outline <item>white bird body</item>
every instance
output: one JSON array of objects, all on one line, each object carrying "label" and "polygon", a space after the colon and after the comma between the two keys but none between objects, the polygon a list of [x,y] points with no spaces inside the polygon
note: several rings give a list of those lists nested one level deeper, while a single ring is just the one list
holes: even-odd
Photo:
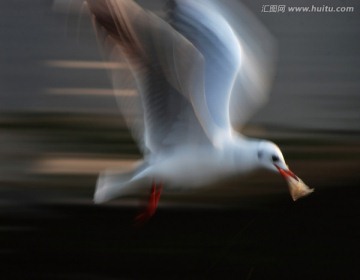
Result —
[{"label": "white bird body", "polygon": [[[245,175],[260,168],[257,160],[256,149],[260,142],[255,140],[248,140],[244,138],[229,142],[221,149],[216,147],[202,146],[196,148],[189,146],[182,147],[171,153],[157,154],[152,161],[133,175],[131,179],[123,181],[119,175],[115,173],[105,173],[99,178],[97,190],[95,194],[95,202],[100,203],[104,202],[114,197],[135,194],[143,190],[155,179],[165,184],[167,191],[184,191],[196,188],[203,188],[229,177]],[[249,147],[254,146],[254,148]]]},{"label": "white bird body", "polygon": [[256,168],[250,164],[255,161],[247,160],[245,154],[238,150],[242,155],[240,162],[235,156],[234,147],[229,145],[222,150],[216,148],[210,149],[207,147],[199,148],[195,149],[190,147],[186,147],[183,149],[179,149],[176,153],[159,157],[157,162],[153,163],[150,167],[139,174],[138,176],[147,176],[160,179],[171,188],[189,188],[206,186],[206,185],[229,176],[237,174],[244,174]]},{"label": "white bird body", "polygon": [[[274,144],[266,141],[246,138],[234,131],[233,125],[243,126],[248,119],[266,99],[273,71],[274,51],[271,36],[235,1],[227,1],[236,7],[235,15],[215,0],[181,0],[173,1],[174,6],[169,12],[168,23],[153,14],[145,11],[134,2],[126,0],[87,0],[95,25],[100,43],[107,50],[110,59],[116,59],[119,50],[129,63],[138,86],[137,106],[132,107],[132,112],[140,115],[137,119],[130,115],[127,100],[119,99],[119,106],[127,123],[144,154],[144,161],[128,179],[120,174],[105,172],[99,177],[94,198],[96,203],[104,202],[119,196],[135,193],[143,189],[154,180],[160,181],[168,190],[203,187],[228,176],[245,174],[260,168],[266,168],[278,172],[286,178],[290,177],[297,182],[295,190],[302,189],[301,197],[311,192],[288,168],[279,148]],[[121,74],[113,71],[114,88],[121,86]],[[299,190],[291,193],[294,199],[298,199]],[[254,35],[251,28],[259,33]]]}]

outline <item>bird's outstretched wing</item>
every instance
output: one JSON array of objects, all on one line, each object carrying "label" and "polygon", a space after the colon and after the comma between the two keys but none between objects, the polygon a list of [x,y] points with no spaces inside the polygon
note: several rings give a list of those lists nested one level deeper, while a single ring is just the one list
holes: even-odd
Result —
[{"label": "bird's outstretched wing", "polygon": [[239,41],[242,48],[241,67],[237,75],[230,99],[230,119],[233,126],[238,130],[242,128],[247,122],[268,100],[271,85],[274,77],[277,58],[277,45],[275,39],[266,28],[240,1],[234,0],[209,0],[214,6],[226,19],[231,26]]},{"label": "bird's outstretched wing", "polygon": [[[133,1],[125,0],[87,0],[100,43],[112,61],[121,55],[125,56],[134,74],[138,89],[138,95],[131,96],[132,105],[128,97],[121,96],[119,102],[120,108],[136,139],[145,152],[149,150],[154,153],[167,150],[166,148],[178,145],[210,143],[194,112],[191,102],[191,95],[195,92],[203,93],[203,58],[200,52],[184,37],[172,28],[169,24],[150,12],[144,10]],[[113,71],[114,88],[121,87],[122,75],[117,71]],[[142,112],[141,123],[138,118],[134,120],[134,110],[137,116]]]},{"label": "bird's outstretched wing", "polygon": [[[237,37],[233,30],[221,13],[213,5],[209,5],[209,1],[201,1],[182,0],[180,1],[175,1],[172,9],[169,15],[170,21],[174,28],[187,38],[202,54],[204,61],[204,94],[197,92],[192,93],[192,103],[203,126],[210,128],[211,138],[226,138],[230,137],[232,130],[230,121],[229,106],[231,92],[241,64],[242,49]],[[204,114],[207,110],[209,114]]]},{"label": "bird's outstretched wing", "polygon": [[[253,38],[251,32],[236,20],[226,8],[215,0],[182,0],[174,1],[169,13],[169,24],[151,13],[144,10],[134,2],[129,0],[86,0],[94,17],[95,26],[106,36],[99,36],[113,58],[119,49],[128,60],[135,75],[141,98],[137,111],[143,111],[144,128],[135,124],[134,120],[128,122],[135,132],[138,142],[142,139],[146,148],[154,152],[173,146],[209,142],[216,144],[223,139],[228,139],[232,133],[232,123],[243,125],[264,98],[267,87],[268,70],[271,69],[264,59],[269,49],[259,40]],[[243,25],[255,24],[255,20],[246,14],[241,6],[236,6],[248,22]],[[120,107],[128,106],[128,102],[121,102]],[[119,81],[118,75],[114,75],[114,81]],[[123,113],[130,110],[122,108]],[[129,119],[125,113],[125,118]]]},{"label": "bird's outstretched wing", "polygon": [[[170,15],[172,25],[183,35],[192,42],[203,55],[205,63],[204,71],[205,91],[205,98],[211,119],[201,118],[202,122],[213,122],[221,129],[216,132],[229,134],[234,126],[239,130],[267,99],[270,84],[272,79],[275,59],[275,43],[271,36],[266,29],[238,0],[175,0]],[[195,111],[201,108],[203,100],[201,95],[194,98]]]}]

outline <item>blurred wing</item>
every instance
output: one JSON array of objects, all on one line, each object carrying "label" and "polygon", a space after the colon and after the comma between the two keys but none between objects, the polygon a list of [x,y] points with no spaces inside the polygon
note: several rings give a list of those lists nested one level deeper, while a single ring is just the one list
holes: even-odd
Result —
[{"label": "blurred wing", "polygon": [[[136,83],[130,70],[119,67],[120,68],[113,67],[109,72],[113,85],[113,89],[117,104],[124,119],[125,123],[130,130],[133,137],[136,141],[138,146],[141,151],[146,151],[146,145],[144,139],[144,113],[141,104],[141,100],[139,94],[134,88],[136,87]],[[114,40],[103,27],[97,24],[94,19],[93,24],[96,29],[97,39],[104,52],[104,56],[115,65],[119,65],[124,64],[124,55]]]},{"label": "blurred wing", "polygon": [[[226,137],[231,135],[232,130],[229,113],[229,103],[232,90],[241,65],[242,50],[237,37],[233,30],[223,15],[212,5],[207,1],[201,1],[184,0],[173,2],[172,10],[170,13],[170,21],[174,28],[187,38],[201,53],[204,59],[204,69],[205,97],[194,92],[193,104],[196,111],[201,111],[197,114],[202,122],[207,124],[204,126],[213,126],[212,137],[219,137],[220,134]],[[206,106],[209,113],[209,117],[200,112],[205,110],[201,106]]]},{"label": "blurred wing", "polygon": [[[109,59],[116,59],[121,52],[129,63],[134,74],[139,91],[139,95],[131,96],[135,104],[131,105],[122,95],[119,100],[119,106],[128,124],[132,129],[139,144],[144,143],[143,151],[149,150],[153,152],[163,151],[174,146],[209,142],[195,115],[193,108],[190,102],[190,93],[195,91],[203,92],[202,86],[203,82],[202,75],[202,56],[192,44],[161,19],[139,7],[135,2],[124,0],[87,0],[98,34],[99,40],[109,55]],[[114,71],[113,76],[115,88],[121,87],[121,73]],[[138,113],[142,112],[142,118],[133,119],[134,111]]]},{"label": "blurred wing", "polygon": [[254,114],[257,110],[267,102],[270,89],[275,71],[275,66],[277,57],[276,44],[275,40],[262,23],[242,4],[236,0],[209,0],[226,19],[234,31],[240,43],[242,50],[241,63],[241,67],[236,79],[230,100],[230,118],[233,126],[237,129],[241,129],[244,125]]},{"label": "blurred wing", "polygon": [[[262,105],[266,102],[269,89],[273,75],[275,56],[275,43],[271,36],[261,24],[239,1],[231,0],[201,0],[195,1],[187,0],[175,1],[171,17],[173,26],[195,45],[200,51],[204,57],[205,63],[205,98],[212,119],[218,127],[222,129],[221,133],[226,133],[234,127],[241,128],[257,110]],[[195,110],[200,107],[195,105]]]}]

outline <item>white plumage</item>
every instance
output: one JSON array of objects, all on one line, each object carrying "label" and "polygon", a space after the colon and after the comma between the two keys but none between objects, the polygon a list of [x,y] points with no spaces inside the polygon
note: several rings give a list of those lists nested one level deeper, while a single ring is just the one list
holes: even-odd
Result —
[{"label": "white plumage", "polygon": [[[289,170],[279,149],[275,144],[267,141],[247,138],[235,131],[233,127],[241,128],[249,118],[266,99],[273,73],[275,57],[275,43],[262,25],[250,15],[243,6],[234,1],[180,0],[170,2],[167,18],[162,19],[138,6],[135,2],[126,0],[86,0],[93,17],[99,40],[109,59],[116,60],[120,56],[125,57],[131,68],[138,87],[138,95],[127,99],[123,97],[119,99],[119,106],[133,135],[143,152],[145,161],[129,176],[120,174],[105,172],[99,177],[94,199],[97,204],[120,196],[131,194],[148,187],[154,179],[168,189],[201,187],[220,179],[235,174],[244,174],[260,168],[265,168],[278,172],[288,180],[293,200],[312,192],[304,183]],[[122,86],[121,72],[113,71],[114,90]]]}]

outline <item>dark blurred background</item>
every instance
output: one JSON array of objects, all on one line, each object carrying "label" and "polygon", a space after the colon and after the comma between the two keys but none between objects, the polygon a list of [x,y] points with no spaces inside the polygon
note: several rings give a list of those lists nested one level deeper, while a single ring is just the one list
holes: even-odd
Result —
[{"label": "dark blurred background", "polygon": [[[310,186],[317,188],[315,193],[301,201],[293,203],[280,176],[263,172],[244,178],[233,178],[217,188],[182,195],[164,194],[157,216],[141,229],[134,229],[130,224],[144,198],[132,197],[124,198],[103,206],[92,206],[92,197],[98,173],[107,168],[128,171],[141,156],[124,124],[116,104],[107,70],[120,67],[126,76],[130,73],[125,64],[106,63],[102,60],[90,22],[81,1],[59,0],[3,0],[0,4],[0,266],[4,279],[149,279],[155,277],[167,279],[208,279],[222,277],[226,279],[356,279],[360,234],[358,197],[360,177],[360,4],[356,1],[282,1],[242,1],[261,21],[277,40],[279,53],[276,75],[268,104],[249,122],[244,131],[245,135],[270,139],[279,145],[292,169]],[[353,13],[261,13],[263,5],[355,7]],[[161,16],[164,1],[137,1]],[[135,88],[124,88],[125,95]]]}]

